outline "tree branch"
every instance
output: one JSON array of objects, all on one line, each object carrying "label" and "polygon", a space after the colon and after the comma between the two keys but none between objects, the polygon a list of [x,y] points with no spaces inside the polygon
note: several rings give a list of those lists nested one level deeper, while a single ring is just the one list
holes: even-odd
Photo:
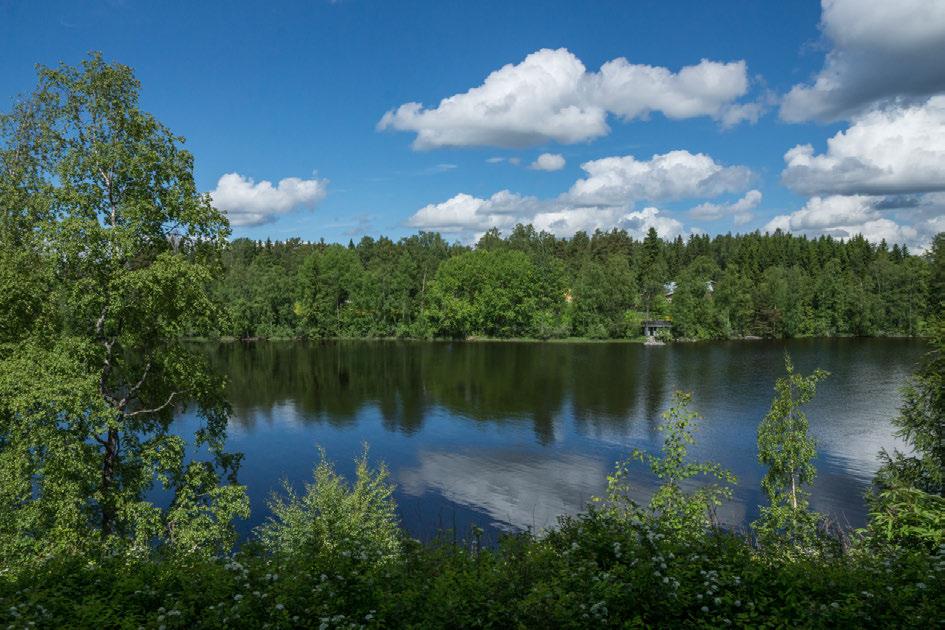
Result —
[{"label": "tree branch", "polygon": [[134,417],[140,415],[157,413],[168,407],[173,401],[176,396],[185,393],[190,390],[185,390],[172,392],[165,402],[157,407],[149,409],[143,409],[129,413],[122,413],[127,418]]},{"label": "tree branch", "polygon": [[139,381],[135,385],[130,388],[126,394],[118,404],[117,407],[119,411],[123,410],[131,399],[140,389],[143,385],[149,373],[152,364],[150,358],[145,366],[143,373]]}]

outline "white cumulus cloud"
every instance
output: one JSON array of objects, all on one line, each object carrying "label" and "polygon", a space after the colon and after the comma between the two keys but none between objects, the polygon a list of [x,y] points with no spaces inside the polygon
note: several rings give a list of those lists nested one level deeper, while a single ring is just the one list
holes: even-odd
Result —
[{"label": "white cumulus cloud", "polygon": [[762,199],[762,193],[754,189],[747,192],[743,197],[732,203],[716,203],[706,202],[692,208],[688,213],[694,218],[706,220],[716,220],[728,216],[733,218],[735,225],[743,225],[753,218],[752,210],[758,206]]},{"label": "white cumulus cloud", "polygon": [[751,170],[743,166],[724,166],[705,154],[693,154],[683,149],[653,156],[648,160],[638,160],[632,155],[606,158],[590,161],[580,165],[588,176],[575,182],[567,194],[573,202],[588,205],[615,205],[638,199],[655,200],[672,200],[685,198],[712,197],[727,193],[738,193],[746,189],[754,177]]},{"label": "white cumulus cloud", "polygon": [[379,130],[391,129],[417,133],[413,145],[416,149],[476,146],[522,147],[553,141],[568,144],[600,137],[609,133],[607,117],[612,114],[626,120],[646,117],[652,112],[659,112],[670,118],[712,117],[727,125],[758,117],[752,108],[734,102],[747,93],[749,84],[745,61],[725,63],[707,60],[674,72],[666,68],[631,63],[622,57],[605,63],[598,72],[588,72],[583,63],[566,48],[543,49],[529,55],[520,63],[507,65],[489,74],[481,85],[443,99],[433,109],[416,102],[407,103],[387,112],[378,123]]},{"label": "white cumulus cloud", "polygon": [[530,217],[524,215],[516,222],[527,223],[532,223],[537,230],[550,232],[559,236],[569,236],[578,231],[592,232],[598,228],[602,229],[616,226],[620,221],[625,210],[617,207],[590,207],[572,206],[549,201],[544,210]]},{"label": "white cumulus cloud", "polygon": [[[537,229],[568,236],[579,230],[589,231],[619,227],[641,238],[651,226],[662,236],[669,238],[684,233],[684,224],[653,205],[635,211],[635,202],[718,196],[727,193],[740,193],[746,189],[753,176],[750,170],[741,166],[724,166],[705,154],[692,154],[684,150],[651,156],[650,160],[638,160],[632,156],[611,157],[582,164],[587,176],[573,184],[569,190],[552,199],[541,199],[504,190],[484,199],[462,192],[445,201],[427,205],[413,214],[406,223],[412,227],[455,234],[470,239],[492,228],[506,230],[518,223],[532,223]],[[762,193],[752,190],[742,199],[730,205],[736,216],[750,210],[760,201]]]},{"label": "white cumulus cloud", "polygon": [[785,154],[786,167],[782,174],[782,181],[793,190],[803,194],[839,193],[844,194],[881,194],[945,190],[945,96],[935,96],[925,103],[908,106],[895,106],[869,112],[856,117],[850,127],[828,139],[826,153],[816,154],[811,145],[797,145]]},{"label": "white cumulus cloud", "polygon": [[630,212],[622,216],[618,225],[638,239],[642,239],[651,227],[655,229],[660,238],[669,239],[674,238],[683,233],[683,224],[675,219],[666,215],[658,209],[653,207],[647,207],[640,211]]},{"label": "white cumulus cloud", "polygon": [[866,109],[890,99],[909,99],[922,98],[945,91],[945,3],[940,0],[822,0],[821,30],[831,46],[822,69],[814,78],[812,83],[794,86],[782,101],[780,116],[787,121],[846,119]]},{"label": "white cumulus cloud", "polygon": [[435,230],[446,233],[463,233],[467,234],[483,232],[491,228],[505,229],[514,226],[523,217],[535,216],[544,207],[544,203],[534,197],[529,197],[503,190],[486,199],[477,197],[464,193],[460,193],[442,203],[430,204],[420,209],[408,219],[407,224],[412,227]]},{"label": "white cumulus cloud", "polygon": [[534,170],[553,171],[561,170],[565,166],[566,162],[565,158],[561,154],[542,153],[529,167]]},{"label": "white cumulus cloud", "polygon": [[812,236],[828,235],[837,238],[845,239],[858,234],[875,243],[885,239],[889,244],[898,243],[921,247],[923,235],[913,226],[900,224],[882,214],[880,198],[863,195],[833,195],[825,197],[816,196],[809,199],[801,209],[789,214],[776,216],[765,226],[764,231],[773,233],[776,229]]},{"label": "white cumulus cloud", "polygon": [[581,206],[569,205],[560,199],[546,200],[520,195],[505,190],[483,199],[462,192],[443,202],[425,206],[412,215],[406,224],[412,227],[456,235],[472,241],[491,228],[507,231],[519,223],[531,223],[536,229],[550,232],[560,236],[569,236],[580,230],[591,232],[597,229],[621,228],[637,238],[643,238],[651,226],[664,238],[672,238],[684,232],[683,224],[655,207],[647,207],[638,211],[631,211],[627,207],[611,206]]},{"label": "white cumulus cloud", "polygon": [[257,183],[252,179],[236,173],[228,173],[220,177],[214,190],[210,192],[214,206],[226,213],[232,225],[240,226],[259,225],[273,220],[278,216],[300,208],[312,208],[326,196],[328,179],[303,179],[292,177],[281,179],[275,187],[270,181],[263,180]]}]

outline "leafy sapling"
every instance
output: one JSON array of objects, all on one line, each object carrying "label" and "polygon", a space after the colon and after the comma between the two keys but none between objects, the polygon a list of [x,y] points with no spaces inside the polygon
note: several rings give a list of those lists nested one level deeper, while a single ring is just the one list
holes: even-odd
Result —
[{"label": "leafy sapling", "polygon": [[784,536],[799,543],[808,544],[816,532],[818,516],[808,511],[808,486],[813,483],[816,473],[813,460],[816,455],[816,443],[808,434],[809,422],[801,406],[811,401],[815,394],[817,383],[829,375],[826,371],[819,369],[807,376],[796,373],[790,357],[785,356],[786,376],[777,379],[775,387],[776,395],[769,410],[758,428],[758,460],[769,467],[760,484],[769,499],[769,505],[761,508],[762,517],[752,525],[763,542],[783,541]]},{"label": "leafy sapling", "polygon": [[[608,498],[611,506],[623,506],[622,513],[648,517],[661,529],[676,538],[688,540],[698,537],[715,524],[715,509],[732,496],[731,486],[738,481],[734,475],[719,464],[710,462],[699,463],[689,461],[688,450],[695,442],[693,433],[701,417],[689,408],[692,398],[690,393],[676,391],[673,406],[663,414],[663,422],[658,429],[666,435],[658,456],[635,449],[631,457],[646,464],[661,483],[649,503],[647,510],[639,510],[629,497],[628,468],[626,463],[618,464],[614,473],[608,479]],[[699,483],[698,479],[709,479],[708,483]]]}]

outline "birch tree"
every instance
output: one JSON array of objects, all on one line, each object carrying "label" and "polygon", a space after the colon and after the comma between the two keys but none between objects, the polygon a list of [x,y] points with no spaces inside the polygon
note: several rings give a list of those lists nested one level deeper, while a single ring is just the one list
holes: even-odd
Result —
[{"label": "birch tree", "polygon": [[761,422],[758,432],[758,460],[769,467],[760,484],[769,499],[769,506],[762,508],[762,519],[754,525],[756,530],[765,535],[779,534],[805,539],[812,535],[816,520],[808,511],[808,486],[813,483],[816,473],[813,460],[816,455],[816,443],[809,433],[809,422],[801,407],[812,400],[816,392],[817,383],[829,374],[817,368],[809,377],[796,373],[790,357],[785,356],[786,376],[777,379],[775,387],[776,394],[769,411]]},{"label": "birch tree", "polygon": [[[129,67],[107,63],[96,53],[77,67],[40,68],[37,88],[0,119],[0,247],[0,282],[15,315],[0,330],[0,555],[34,557],[57,552],[144,552],[161,540],[176,550],[217,550],[233,540],[232,518],[248,511],[247,499],[234,478],[238,458],[222,451],[228,413],[221,381],[211,373],[201,356],[183,341],[184,335],[209,333],[218,326],[218,310],[206,291],[217,270],[218,255],[228,233],[228,221],[194,185],[192,155],[182,148],[183,140],[138,107],[139,84]],[[188,404],[203,422],[191,442],[169,430],[175,413]],[[149,501],[158,482],[171,498],[163,509]],[[187,451],[191,446],[211,455],[206,461],[195,461]],[[218,483],[223,474],[231,483]]]}]

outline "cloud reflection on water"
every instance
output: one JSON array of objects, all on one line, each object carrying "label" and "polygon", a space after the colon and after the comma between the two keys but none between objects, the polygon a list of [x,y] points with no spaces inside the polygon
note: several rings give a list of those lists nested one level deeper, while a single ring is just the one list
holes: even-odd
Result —
[{"label": "cloud reflection on water", "polygon": [[605,485],[608,468],[601,460],[578,454],[560,454],[541,457],[534,453],[509,450],[453,453],[444,451],[421,450],[417,455],[418,465],[400,470],[396,478],[402,491],[409,495],[420,496],[428,492],[436,492],[456,503],[474,508],[489,515],[497,525],[539,531],[554,525],[558,516],[579,513],[591,498]]},{"label": "cloud reflection on water", "polygon": [[[229,448],[246,453],[242,481],[262,495],[284,475],[297,484],[309,476],[317,444],[325,445],[340,467],[369,441],[373,457],[386,462],[417,512],[464,506],[493,521],[518,528],[551,526],[558,515],[579,512],[593,495],[604,493],[611,466],[636,447],[655,452],[663,438],[656,428],[675,388],[693,391],[693,407],[703,415],[692,452],[699,461],[718,461],[740,477],[735,500],[720,516],[725,522],[742,524],[755,516],[762,470],[756,459],[756,426],[769,408],[775,379],[783,373],[783,356],[789,350],[799,371],[822,367],[832,372],[807,410],[819,452],[812,504],[822,511],[845,516],[856,526],[866,518],[862,496],[877,465],[877,451],[898,446],[890,425],[899,404],[898,389],[925,347],[915,340],[844,339],[677,344],[654,349],[632,344],[328,342],[208,346],[210,358],[228,378],[233,412]],[[633,480],[635,497],[644,501],[653,483],[642,474]],[[254,520],[266,514],[254,501]],[[408,527],[422,518],[404,517]]]}]

